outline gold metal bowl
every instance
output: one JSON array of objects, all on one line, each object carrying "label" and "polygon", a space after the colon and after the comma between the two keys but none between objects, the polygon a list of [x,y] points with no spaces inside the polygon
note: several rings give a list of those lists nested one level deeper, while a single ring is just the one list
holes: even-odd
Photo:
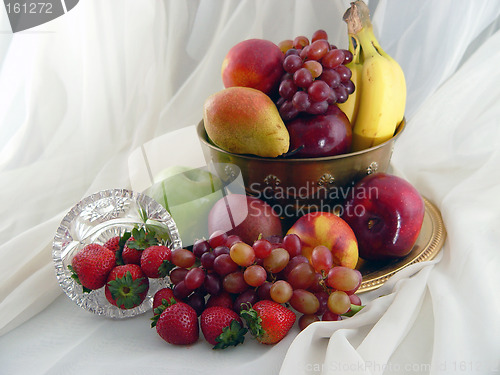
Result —
[{"label": "gold metal bowl", "polygon": [[[329,157],[292,159],[284,158],[265,158],[249,155],[240,155],[225,151],[210,142],[202,121],[198,124],[197,130],[206,162],[211,165],[222,180],[230,186],[237,181],[243,181],[245,190],[248,195],[257,196],[269,202],[282,218],[285,232],[301,215],[313,210],[329,211],[340,209],[343,200],[349,196],[350,188],[364,176],[377,172],[386,172],[389,167],[395,141],[402,133],[406,124],[404,118],[392,138],[382,144],[362,151]],[[419,236],[410,253],[403,258],[386,261],[368,261],[360,259],[356,268],[363,274],[363,281],[357,293],[367,292],[382,286],[393,274],[410,265],[433,259],[440,251],[446,238],[446,233],[443,221],[438,208],[424,197],[425,213],[423,225]]]},{"label": "gold metal bowl", "polygon": [[384,172],[388,170],[395,142],[405,128],[405,122],[404,118],[392,138],[381,144],[365,150],[335,156],[314,158],[269,158],[231,153],[223,150],[211,142],[206,132],[202,121],[197,125],[197,130],[206,162],[214,165],[215,171],[224,182],[230,182],[241,176],[247,194],[264,200],[272,204],[274,208],[279,210],[278,215],[292,220],[310,211],[321,211],[338,209],[340,204],[349,194],[350,190],[355,183],[365,176],[375,172]]}]

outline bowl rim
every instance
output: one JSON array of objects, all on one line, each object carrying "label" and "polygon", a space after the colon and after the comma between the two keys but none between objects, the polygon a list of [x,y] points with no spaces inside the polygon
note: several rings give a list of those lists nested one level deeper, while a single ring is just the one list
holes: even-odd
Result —
[{"label": "bowl rim", "polygon": [[349,157],[365,154],[383,147],[390,143],[394,142],[400,135],[406,127],[406,120],[404,116],[402,120],[398,125],[394,134],[391,138],[380,144],[363,150],[342,154],[332,156],[297,158],[286,158],[278,157],[274,158],[270,157],[263,157],[255,155],[234,153],[224,150],[208,141],[208,135],[205,129],[203,119],[197,124],[197,131],[200,141],[210,148],[216,151],[235,157],[251,160],[265,161],[282,162],[303,162],[326,161],[348,158]]}]

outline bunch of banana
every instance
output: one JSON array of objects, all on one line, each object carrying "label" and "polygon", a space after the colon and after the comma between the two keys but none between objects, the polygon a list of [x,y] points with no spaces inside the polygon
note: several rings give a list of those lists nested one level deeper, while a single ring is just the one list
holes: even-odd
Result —
[{"label": "bunch of banana", "polygon": [[357,151],[377,145],[391,138],[394,134],[397,127],[403,119],[406,101],[406,84],[403,71],[398,63],[382,49],[374,34],[368,8],[364,2],[360,0],[352,3],[344,15],[344,21],[348,24],[349,44],[349,49],[353,54],[353,61],[347,65],[352,71],[352,80],[356,87],[354,92],[346,102],[338,105],[347,115],[353,127],[353,151]]}]

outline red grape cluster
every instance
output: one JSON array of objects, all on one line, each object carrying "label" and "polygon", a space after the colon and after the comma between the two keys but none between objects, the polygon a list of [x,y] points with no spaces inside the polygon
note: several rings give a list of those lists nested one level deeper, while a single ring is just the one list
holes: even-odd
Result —
[{"label": "red grape cluster", "polygon": [[341,315],[350,315],[361,306],[361,301],[355,293],[362,281],[361,272],[349,268],[335,265],[331,251],[326,246],[318,246],[312,252],[311,261],[301,255],[302,247],[300,238],[295,234],[289,234],[283,237],[274,236],[266,239],[258,239],[251,245],[244,242],[237,236],[215,231],[208,240],[202,239],[195,242],[191,251],[186,249],[173,250],[172,262],[175,266],[170,273],[174,297],[185,301],[200,314],[210,304],[224,305],[238,312],[246,305],[265,299],[288,305],[303,315],[299,318],[299,327],[302,329],[312,322],[319,320],[340,320]]},{"label": "red grape cluster", "polygon": [[317,30],[312,36],[311,42],[306,36],[299,36],[292,40],[284,40],[278,44],[285,55],[283,66],[285,73],[281,79],[279,87],[279,98],[276,103],[282,118],[286,122],[295,118],[302,112],[316,115],[325,113],[330,105],[345,102],[350,94],[354,92],[355,88],[351,79],[351,70],[345,65],[352,61],[353,56],[350,51],[338,48],[328,42],[327,33],[323,30]]}]

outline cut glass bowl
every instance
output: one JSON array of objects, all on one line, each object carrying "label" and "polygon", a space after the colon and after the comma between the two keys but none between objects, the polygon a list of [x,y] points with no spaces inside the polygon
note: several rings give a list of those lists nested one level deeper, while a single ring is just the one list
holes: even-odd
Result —
[{"label": "cut glass bowl", "polygon": [[150,197],[146,195],[125,189],[112,189],[98,192],[91,195],[78,202],[66,215],[61,222],[54,237],[52,254],[57,279],[65,294],[79,306],[86,310],[96,314],[112,318],[123,318],[132,317],[143,313],[151,309],[154,294],[160,289],[168,285],[168,278],[154,279],[149,279],[149,291],[141,305],[131,309],[122,309],[109,303],[105,296],[104,287],[85,293],[80,285],[71,277],[72,273],[68,268],[75,254],[85,246],[91,243],[103,244],[110,238],[121,235],[126,231],[130,231],[135,227],[151,227],[157,232],[164,234],[165,244],[172,250],[183,247],[176,224],[166,209]]}]

